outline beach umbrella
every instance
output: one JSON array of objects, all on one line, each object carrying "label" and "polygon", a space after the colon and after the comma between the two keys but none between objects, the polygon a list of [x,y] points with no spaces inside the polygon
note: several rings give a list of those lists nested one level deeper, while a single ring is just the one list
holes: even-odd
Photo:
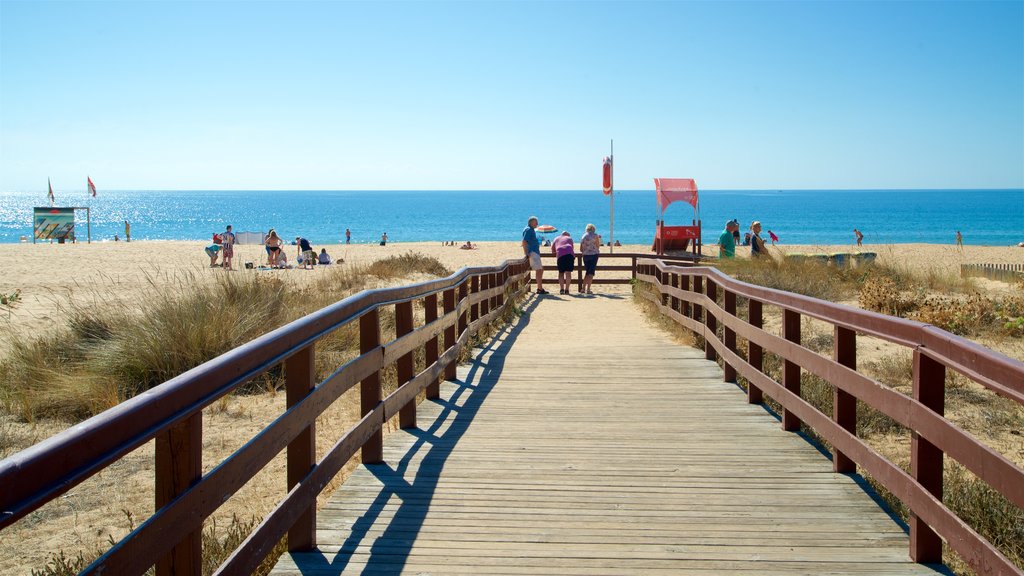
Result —
[{"label": "beach umbrella", "polygon": [[535,231],[544,234],[556,232],[559,230],[555,227],[550,225],[541,225],[536,227]]}]

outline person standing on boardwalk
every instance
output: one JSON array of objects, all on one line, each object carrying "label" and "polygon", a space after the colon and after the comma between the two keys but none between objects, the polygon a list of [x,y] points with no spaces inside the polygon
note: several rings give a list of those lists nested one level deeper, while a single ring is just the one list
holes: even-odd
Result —
[{"label": "person standing on boardwalk", "polygon": [[735,239],[738,235],[738,230],[739,226],[737,220],[729,220],[726,225],[718,240],[719,250],[719,258],[735,258],[735,248],[736,244]]},{"label": "person standing on boardwalk", "polygon": [[585,272],[583,283],[583,291],[587,294],[593,294],[591,287],[599,257],[601,242],[601,237],[596,234],[596,227],[592,224],[587,224],[585,234],[581,239],[581,249],[583,264]]},{"label": "person standing on boardwalk", "polygon": [[225,232],[221,235],[222,253],[222,265],[225,270],[232,270],[233,251],[233,247],[235,243],[235,236],[232,230],[232,226],[228,225]]},{"label": "person standing on boardwalk", "polygon": [[129,221],[125,220],[124,222],[125,226],[125,230],[126,242],[130,242],[131,237],[130,232],[130,225]]},{"label": "person standing on boardwalk", "polygon": [[537,286],[536,293],[541,295],[549,293],[543,287],[543,264],[541,260],[539,249],[540,245],[536,235],[535,229],[539,222],[537,216],[531,216],[528,220],[528,226],[523,230],[522,237],[522,245],[524,254],[529,260],[530,267],[535,271],[535,281]]},{"label": "person standing on boardwalk", "polygon": [[856,245],[858,246],[862,246],[863,239],[864,237],[862,233],[857,229],[854,229],[854,233],[856,238]]},{"label": "person standing on boardwalk", "polygon": [[958,248],[959,248],[962,253],[963,249],[963,238],[961,233],[958,229],[956,232],[956,244]]},{"label": "person standing on boardwalk", "polygon": [[351,240],[351,232],[349,228],[346,228],[345,235],[346,240],[346,244],[350,244]]},{"label": "person standing on boardwalk", "polygon": [[558,275],[560,294],[564,294],[568,295],[571,284],[571,275],[574,269],[574,262],[575,256],[573,239],[568,231],[563,231],[564,232],[552,242],[551,249],[552,254],[556,256],[557,261]]},{"label": "person standing on boardwalk", "polygon": [[760,236],[761,224],[759,221],[754,221],[752,224],[750,229],[752,233],[750,241],[751,253],[752,258],[758,258],[767,255],[767,250]]}]

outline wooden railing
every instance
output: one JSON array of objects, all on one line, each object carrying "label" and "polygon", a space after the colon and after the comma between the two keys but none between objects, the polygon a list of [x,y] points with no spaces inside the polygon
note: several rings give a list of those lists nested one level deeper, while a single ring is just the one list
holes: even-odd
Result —
[{"label": "wooden railing", "polygon": [[[657,305],[661,313],[703,338],[706,359],[723,360],[725,381],[736,382],[737,374],[748,381],[748,402],[761,403],[765,392],[782,407],[781,423],[784,430],[797,431],[803,422],[833,447],[835,472],[854,473],[858,465],[910,509],[910,557],[920,563],[941,563],[943,538],[978,574],[1022,574],[1016,566],[943,503],[943,456],[950,456],[1017,507],[1024,507],[1024,470],[944,418],[945,372],[952,369],[1004,397],[1024,405],[1024,364],[927,324],[900,319],[740,282],[710,267],[680,267],[649,259],[638,261],[637,280],[653,288],[642,292]],[[856,371],[856,335],[869,335],[910,349],[913,353],[913,396],[906,396]],[[883,414],[911,431],[911,472],[886,459],[857,436],[856,419],[858,401]],[[801,346],[801,319],[804,315],[833,325],[835,354],[829,359]],[[833,414],[824,414],[801,397],[801,369],[815,375],[833,386]],[[762,330],[764,304],[777,307],[782,313],[782,337]],[[765,351],[778,355],[783,361],[781,383],[772,379],[761,370]],[[737,353],[736,337],[747,339],[748,351],[746,359]],[[746,298],[748,318],[737,317],[737,300]]]},{"label": "wooden railing", "polygon": [[[457,359],[473,333],[500,315],[525,288],[528,267],[525,259],[487,268],[465,268],[446,278],[405,287],[364,291],[249,342],[24,451],[0,462],[0,530],[42,506],[150,440],[155,440],[155,513],[83,571],[87,574],[142,574],[155,564],[157,574],[200,574],[202,522],[283,450],[287,449],[287,495],[219,569],[218,574],[249,574],[287,533],[289,550],[307,550],[316,546],[316,497],[359,449],[364,463],[382,462],[382,426],[397,413],[401,427],[416,427],[416,396],[425,389],[427,398],[438,397],[440,378],[455,379]],[[202,410],[214,401],[284,362],[287,410],[206,475],[202,474]],[[320,461],[316,461],[315,423],[318,416],[356,383],[360,384],[361,420],[343,433]],[[357,320],[360,332],[360,355],[317,383],[313,352],[318,340]],[[380,311],[386,307],[395,307],[396,339],[381,343]],[[382,400],[380,371],[393,363],[396,367],[399,388]],[[415,375],[413,354],[423,346],[426,368]],[[423,302],[424,322],[416,328],[413,302]]]},{"label": "wooden railing", "polygon": [[[592,283],[609,285],[620,284],[629,284],[636,279],[637,265],[638,260],[652,258],[651,253],[618,253],[602,252],[599,258],[595,275]],[[544,261],[545,281],[557,283],[557,267],[555,261],[556,257],[550,253],[548,247],[542,247],[542,261]],[[670,262],[677,265],[693,265],[700,261],[701,256],[693,255],[673,256],[665,255],[657,257],[666,262]],[[582,287],[584,272],[582,254],[575,255],[574,270],[577,286]],[[613,273],[611,277],[607,276],[608,271]],[[629,272],[628,277],[624,277],[624,272]],[[621,264],[610,262],[622,262]]]}]

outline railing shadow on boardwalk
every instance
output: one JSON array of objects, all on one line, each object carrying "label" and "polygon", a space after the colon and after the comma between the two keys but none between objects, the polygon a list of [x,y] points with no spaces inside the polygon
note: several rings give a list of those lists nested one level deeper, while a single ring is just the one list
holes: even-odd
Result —
[{"label": "railing shadow on boardwalk", "polygon": [[[835,472],[847,477],[869,498],[899,527],[908,535],[910,531],[910,527],[896,512],[864,476],[856,472]],[[834,461],[834,455],[827,445],[818,437],[803,430],[792,432],[800,438],[827,460]],[[767,403],[756,405],[763,410],[765,414],[781,424],[784,415]],[[951,575],[954,573],[940,564],[930,564],[938,573]],[[747,389],[736,382],[732,384],[737,391],[747,395]]]},{"label": "railing shadow on boardwalk", "polygon": [[[533,295],[526,303],[519,319],[503,327],[482,346],[478,346],[472,358],[465,378],[448,382],[458,387],[448,400],[443,398],[423,401],[436,403],[443,408],[427,429],[408,429],[401,431],[417,438],[393,468],[389,463],[367,464],[363,466],[385,485],[365,512],[353,523],[350,534],[341,545],[333,560],[318,550],[303,553],[303,570],[320,575],[341,574],[345,569],[351,556],[347,551],[354,550],[370,532],[390,499],[397,496],[401,502],[392,519],[381,535],[380,540],[389,542],[386,561],[372,547],[364,569],[370,573],[384,562],[390,571],[400,572],[409,550],[396,547],[397,542],[407,542],[410,548],[415,538],[416,528],[404,537],[395,537],[396,532],[410,532],[410,526],[421,526],[436,486],[434,474],[446,461],[496,383],[503,369],[506,355],[530,321],[530,313],[538,306],[539,298]],[[415,479],[410,483],[403,476],[411,461],[422,448],[427,448]],[[427,490],[426,500],[405,498],[411,491],[421,495]],[[442,426],[447,429],[438,435]],[[448,421],[454,412],[454,420]]]}]

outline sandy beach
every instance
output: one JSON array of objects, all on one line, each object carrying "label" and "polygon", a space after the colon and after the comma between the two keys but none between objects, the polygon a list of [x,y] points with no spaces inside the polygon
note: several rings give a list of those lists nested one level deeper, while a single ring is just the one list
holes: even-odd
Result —
[{"label": "sandy beach", "polygon": [[[0,254],[0,293],[8,295],[20,289],[20,300],[12,307],[0,306],[0,324],[9,335],[22,335],[47,329],[63,317],[69,304],[109,304],[131,306],[132,302],[145,297],[147,290],[154,286],[181,286],[189,280],[209,281],[223,274],[274,274],[300,286],[326,271],[327,266],[312,270],[288,270],[264,271],[244,269],[244,262],[252,262],[257,266],[266,259],[262,246],[237,246],[234,272],[209,267],[209,260],[203,251],[206,241],[138,241],[65,245],[49,244],[10,244]],[[876,252],[880,263],[921,271],[931,270],[941,274],[958,275],[960,263],[989,263],[1004,264],[1024,262],[1024,248],[1008,247],[965,246],[962,252],[953,245],[917,244],[883,244],[858,247],[850,245],[780,245],[769,248],[776,253],[794,253]],[[522,256],[517,242],[480,242],[477,250],[464,250],[434,242],[392,243],[382,247],[375,244],[321,245],[332,257],[344,259],[346,265],[367,264],[377,259],[410,251],[433,256],[453,270],[466,266],[493,265]],[[615,249],[617,253],[652,254],[648,245],[626,245]],[[1007,284],[980,280],[980,287],[1005,288]],[[737,257],[749,257],[749,248],[737,247]],[[705,245],[704,254],[717,254],[717,246]],[[294,247],[288,247],[291,262],[295,260]]]}]

